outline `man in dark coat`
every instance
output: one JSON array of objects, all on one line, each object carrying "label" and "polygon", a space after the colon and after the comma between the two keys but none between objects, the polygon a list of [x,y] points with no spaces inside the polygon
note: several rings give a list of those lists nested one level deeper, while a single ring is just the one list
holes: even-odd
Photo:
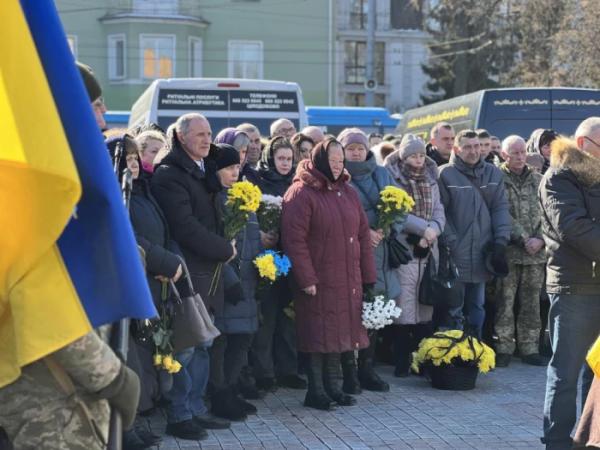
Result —
[{"label": "man in dark coat", "polygon": [[[572,444],[570,435],[576,420],[576,402],[578,378],[587,352],[600,333],[600,277],[596,270],[600,252],[600,117],[592,117],[582,122],[575,133],[576,142],[563,138],[555,139],[551,145],[550,167],[542,181],[539,193],[542,210],[542,231],[548,253],[546,288],[550,298],[549,322],[553,353],[548,369],[544,416],[544,441],[547,449],[570,449]],[[587,364],[584,369],[582,388],[582,404],[584,404],[593,376]]]},{"label": "man in dark coat", "polygon": [[[511,221],[508,202],[502,174],[498,168],[485,162],[481,157],[479,139],[473,130],[462,130],[455,138],[454,151],[448,164],[441,167],[439,181],[441,199],[446,211],[446,226],[441,237],[442,242],[447,245],[458,270],[454,299],[456,304],[448,305],[447,317],[443,322],[443,328],[463,329],[463,313],[468,326],[481,337],[485,313],[483,307],[486,282],[494,275],[500,276],[509,273],[505,251],[510,237]],[[486,260],[491,263],[486,268]]]},{"label": "man in dark coat", "polygon": [[446,122],[440,122],[435,124],[430,133],[430,142],[427,144],[426,149],[427,156],[434,160],[438,166],[448,163],[453,149],[455,134],[453,126]]},{"label": "man in dark coat", "polygon": [[[189,269],[194,287],[200,294],[209,310],[219,314],[223,306],[223,294],[222,279],[218,282],[219,287],[214,295],[208,296],[212,278],[218,264],[230,261],[236,256],[235,246],[224,238],[220,229],[220,210],[216,194],[221,190],[213,160],[205,160],[210,150],[212,134],[210,124],[204,116],[194,113],[182,115],[168,131],[171,150],[156,169],[152,181],[152,191],[166,218],[173,237],[182,250]],[[204,436],[204,428],[221,428],[229,425],[225,422],[217,420],[206,420],[206,409],[203,399],[209,375],[209,356],[207,350],[210,343],[185,350],[174,356],[183,366],[182,370],[173,377],[173,388],[168,395],[171,402],[167,412],[167,433],[180,438],[196,440]]]}]

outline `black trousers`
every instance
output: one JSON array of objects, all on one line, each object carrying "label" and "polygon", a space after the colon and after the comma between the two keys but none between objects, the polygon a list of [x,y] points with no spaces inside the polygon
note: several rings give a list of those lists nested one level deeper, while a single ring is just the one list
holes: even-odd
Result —
[{"label": "black trousers", "polygon": [[221,390],[228,387],[236,384],[240,375],[242,368],[248,364],[248,353],[252,339],[252,334],[223,334],[214,340],[213,344],[209,351],[210,353],[210,370],[209,381],[215,391]]}]

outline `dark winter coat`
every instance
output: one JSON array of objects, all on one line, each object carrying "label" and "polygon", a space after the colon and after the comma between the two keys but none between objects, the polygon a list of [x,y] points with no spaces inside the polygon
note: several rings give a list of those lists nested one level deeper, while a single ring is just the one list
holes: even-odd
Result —
[{"label": "dark winter coat", "polygon": [[174,242],[170,240],[167,222],[163,213],[150,191],[150,183],[145,174],[142,178],[134,181],[129,210],[131,222],[133,227],[137,242],[145,251],[147,279],[155,304],[160,303],[161,283],[154,276],[160,275],[171,278],[175,275],[178,267],[181,263]]},{"label": "dark winter coat", "polygon": [[600,271],[597,267],[597,263],[600,259],[600,160],[574,148],[563,147],[553,148],[550,168],[543,177],[539,193],[543,212],[542,229],[549,257],[547,265],[547,292],[554,293],[589,295],[597,295],[600,291]]},{"label": "dark winter coat", "polygon": [[[356,189],[359,199],[367,217],[371,229],[377,229],[378,215],[377,205],[380,197],[380,191],[387,186],[396,184],[387,170],[376,163],[376,159],[373,153],[369,152],[365,161],[358,162],[354,161],[346,161],[345,166],[351,177],[351,185]],[[389,299],[396,299],[400,294],[400,284],[395,270],[389,267],[386,244],[383,240],[374,250],[377,275],[377,281],[374,292],[384,292]],[[396,233],[402,232],[402,225],[398,224],[395,228]]]},{"label": "dark winter coat", "polygon": [[426,145],[426,152],[427,156],[433,160],[436,164],[437,166],[441,166],[448,163],[449,161],[442,156],[439,152],[437,148],[430,143]]},{"label": "dark winter coat", "polygon": [[[311,161],[305,160],[300,163],[292,185],[284,196],[282,220],[282,246],[292,262],[298,350],[303,352],[336,353],[367,347],[369,342],[366,330],[362,325],[362,284],[376,283],[376,273],[373,253],[370,241],[368,220],[355,190],[348,183],[350,176],[345,172],[336,183],[329,182],[325,176],[315,168]],[[316,284],[317,296],[308,296],[301,290]]]},{"label": "dark winter coat", "polygon": [[[229,334],[251,334],[256,332],[258,328],[258,317],[256,295],[258,276],[257,271],[253,261],[262,249],[260,239],[259,225],[255,214],[251,214],[247,224],[237,237],[236,242],[237,258],[224,266],[224,275],[225,293],[230,284],[241,283],[243,297],[238,303],[234,304],[228,301],[226,293],[222,314],[215,317],[215,324],[222,333]],[[226,199],[226,193],[222,191],[220,195],[223,205]]]},{"label": "dark winter coat", "polygon": [[[205,159],[205,172],[201,171],[195,161],[191,159],[181,147],[175,146],[155,170],[152,180],[152,192],[166,217],[173,237],[180,246],[191,274],[194,286],[209,308],[216,312],[220,311],[223,301],[222,282],[216,295],[209,297],[208,292],[213,275],[218,263],[227,261],[233,254],[231,244],[222,235],[220,204],[216,194],[221,190],[220,185],[216,177],[216,168],[210,159]],[[183,292],[188,290],[182,285]]]},{"label": "dark winter coat", "polygon": [[290,186],[294,177],[294,172],[292,169],[288,175],[282,175],[273,168],[268,168],[261,165],[256,172],[255,184],[258,186],[263,194],[282,197]]},{"label": "dark winter coat", "polygon": [[[476,283],[487,281],[493,276],[487,271],[485,264],[485,251],[489,245],[494,243],[506,246],[510,238],[511,224],[508,201],[502,173],[498,168],[481,160],[473,167],[469,166],[453,153],[448,164],[440,168],[439,184],[441,199],[445,209],[446,225],[441,238],[448,247],[459,272],[458,281]],[[480,189],[473,186],[474,182]]]},{"label": "dark winter coat", "polygon": [[511,240],[508,246],[506,255],[509,263],[522,265],[543,264],[547,261],[544,248],[534,255],[529,255],[525,249],[525,243],[528,238],[542,238],[541,221],[542,210],[538,198],[538,192],[542,176],[526,166],[522,174],[518,175],[511,172],[504,162],[500,167],[504,177],[512,222]]}]

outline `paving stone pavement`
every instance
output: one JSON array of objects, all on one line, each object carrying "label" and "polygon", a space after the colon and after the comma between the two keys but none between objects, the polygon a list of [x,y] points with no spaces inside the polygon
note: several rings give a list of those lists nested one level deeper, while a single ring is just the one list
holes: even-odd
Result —
[{"label": "paving stone pavement", "polygon": [[[389,393],[364,392],[357,397],[357,405],[324,412],[302,407],[304,391],[281,389],[254,403],[258,408],[258,414],[243,422],[233,423],[231,429],[210,431],[208,438],[199,442],[180,440],[165,436],[158,450],[199,449],[213,450],[222,449],[405,449],[543,449],[540,441],[546,368],[527,366],[514,359],[509,368],[500,368],[486,375],[479,375],[476,390],[456,392],[434,390],[424,378],[415,376],[401,379],[394,377],[390,366],[378,366],[377,371],[392,386]],[[160,435],[165,431],[165,419],[160,413],[150,419],[151,428]]]}]

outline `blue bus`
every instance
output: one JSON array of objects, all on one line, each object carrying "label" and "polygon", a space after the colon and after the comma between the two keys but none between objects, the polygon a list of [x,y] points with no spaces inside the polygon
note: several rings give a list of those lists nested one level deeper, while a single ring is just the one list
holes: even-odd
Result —
[{"label": "blue bus", "polygon": [[453,125],[455,130],[483,128],[501,139],[515,133],[527,139],[535,128],[551,128],[562,134],[571,135],[582,120],[591,116],[600,116],[600,90],[576,88],[507,88],[483,90],[406,111],[396,130],[399,134],[410,133],[421,135],[428,141],[430,130],[436,122],[445,121]]},{"label": "blue bus", "polygon": [[324,132],[335,135],[339,134],[344,128],[351,127],[357,127],[362,129],[366,133],[376,132],[381,134],[392,133],[398,124],[398,120],[391,117],[389,113],[385,108],[367,107],[338,107],[316,106],[307,106],[306,111],[309,125],[317,126],[321,128]]}]

